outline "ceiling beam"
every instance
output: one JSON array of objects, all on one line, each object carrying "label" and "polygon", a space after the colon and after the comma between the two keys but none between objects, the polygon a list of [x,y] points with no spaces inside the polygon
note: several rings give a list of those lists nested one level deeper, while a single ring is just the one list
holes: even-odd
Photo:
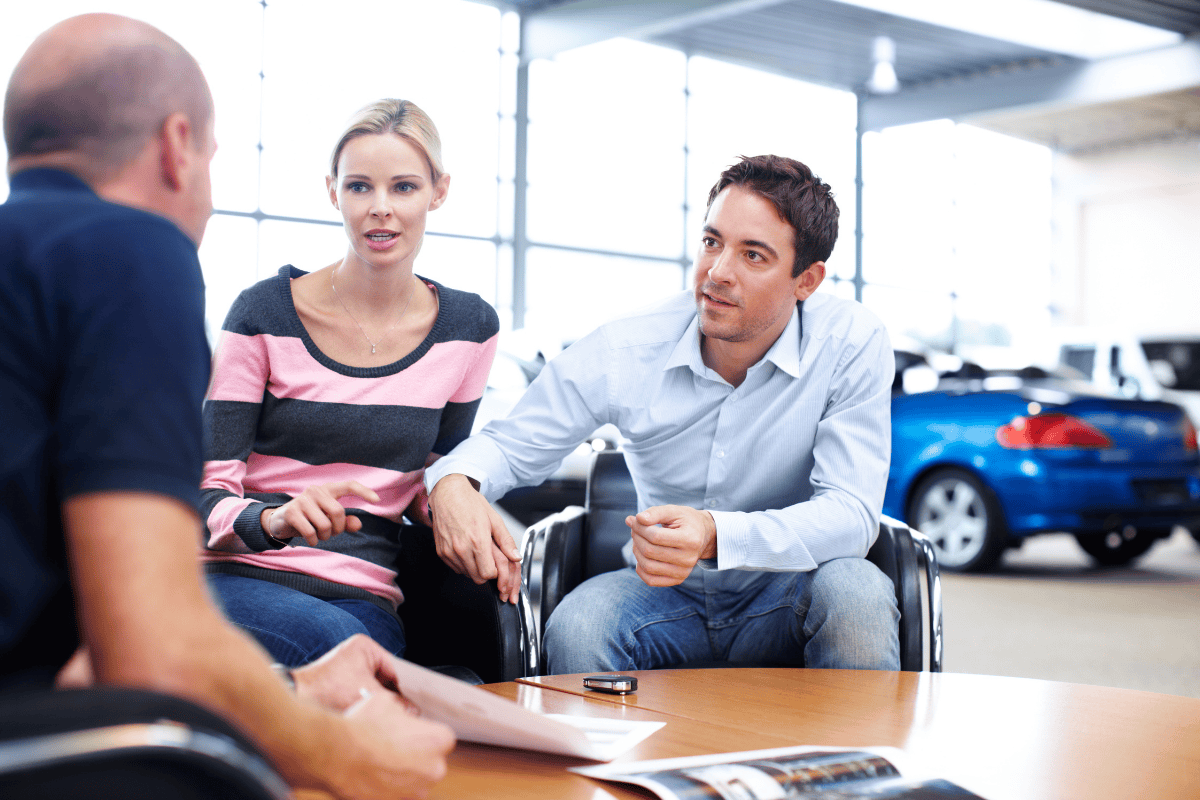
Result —
[{"label": "ceiling beam", "polygon": [[876,131],[890,126],[944,118],[965,119],[975,115],[1011,110],[1058,110],[1076,108],[1181,90],[1200,86],[1200,41],[1193,39],[1178,44],[1139,53],[1088,62],[1061,62],[1032,66],[1015,66],[1010,70],[995,70],[984,74],[942,81],[930,85],[905,88],[893,95],[868,96],[861,107],[865,129]]},{"label": "ceiling beam", "polygon": [[708,23],[743,13],[778,4],[785,0],[576,0],[527,14],[523,18],[522,59],[550,58],[563,51],[617,37],[644,38],[666,34],[700,23]]}]

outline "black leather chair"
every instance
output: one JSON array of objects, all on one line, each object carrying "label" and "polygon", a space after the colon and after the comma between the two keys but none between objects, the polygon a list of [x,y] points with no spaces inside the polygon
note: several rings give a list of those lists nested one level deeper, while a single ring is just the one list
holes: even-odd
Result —
[{"label": "black leather chair", "polygon": [[430,529],[420,526],[403,526],[401,533],[401,556],[398,563],[398,584],[405,591],[405,601],[398,610],[405,627],[407,660],[470,682],[494,683],[537,674],[536,638],[528,598],[523,594],[517,606],[500,601],[494,581],[479,586],[465,576],[454,573],[437,555]]},{"label": "black leather chair", "polygon": [[82,690],[30,692],[0,696],[0,797],[54,799],[119,797],[128,800],[223,798],[242,800],[284,800],[291,796],[289,787],[248,740],[228,723],[199,707],[177,698],[134,689],[99,688]]},{"label": "black leather chair", "polygon": [[[620,551],[630,534],[623,520],[637,509],[636,493],[622,453],[618,451],[601,451],[593,459],[587,483],[586,507],[572,506],[529,527],[523,539],[523,577],[540,646],[546,619],[566,594],[585,579],[607,571],[626,568]],[[935,553],[928,538],[897,520],[885,517],[881,520],[879,537],[866,556],[893,581],[901,617],[899,627],[902,670],[940,672],[942,668],[942,605],[940,579]],[[539,654],[539,668],[545,669],[544,655]]]}]

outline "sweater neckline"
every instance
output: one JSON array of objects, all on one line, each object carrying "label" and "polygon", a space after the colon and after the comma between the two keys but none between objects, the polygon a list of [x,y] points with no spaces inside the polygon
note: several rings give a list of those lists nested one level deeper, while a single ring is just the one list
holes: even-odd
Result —
[{"label": "sweater neckline", "polygon": [[376,367],[354,367],[334,360],[321,351],[311,337],[296,309],[291,290],[291,281],[309,273],[288,263],[279,269],[278,284],[280,299],[287,314],[287,323],[293,334],[302,340],[308,352],[316,361],[332,371],[349,377],[376,378],[397,374],[420,360],[436,342],[442,341],[448,313],[453,303],[452,294],[437,282],[418,275],[415,276],[435,290],[438,297],[438,312],[431,330],[417,347],[397,361]]}]

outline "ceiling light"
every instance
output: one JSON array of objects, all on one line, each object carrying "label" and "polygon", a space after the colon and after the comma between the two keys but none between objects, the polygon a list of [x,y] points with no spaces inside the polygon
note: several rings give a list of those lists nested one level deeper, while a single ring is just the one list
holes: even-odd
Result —
[{"label": "ceiling light", "polygon": [[873,41],[873,69],[872,74],[866,85],[868,90],[877,94],[888,94],[897,92],[900,85],[894,67],[896,52],[895,43],[891,38],[884,36],[877,36]]}]

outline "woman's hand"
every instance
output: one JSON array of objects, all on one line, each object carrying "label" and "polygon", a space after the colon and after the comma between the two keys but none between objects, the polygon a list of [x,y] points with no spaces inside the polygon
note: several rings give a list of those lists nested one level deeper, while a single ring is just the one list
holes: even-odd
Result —
[{"label": "woman's hand", "polygon": [[357,516],[347,515],[338,498],[349,495],[374,503],[380,502],[377,493],[360,482],[351,480],[310,486],[300,495],[282,506],[264,510],[260,518],[264,530],[273,539],[284,540],[299,536],[309,545],[313,546],[345,531],[355,532],[362,528],[362,522]]}]

